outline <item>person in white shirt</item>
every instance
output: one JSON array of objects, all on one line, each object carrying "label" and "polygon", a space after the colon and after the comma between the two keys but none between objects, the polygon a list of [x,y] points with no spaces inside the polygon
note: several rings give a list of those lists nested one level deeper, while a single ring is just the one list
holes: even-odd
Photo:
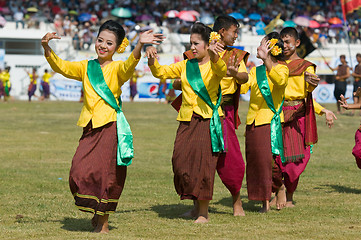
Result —
[{"label": "person in white shirt", "polygon": [[13,17],[16,23],[16,29],[18,29],[18,24],[21,23],[22,25],[23,30],[25,25],[24,18],[24,14],[21,10],[20,7],[18,7],[16,12],[14,13]]}]

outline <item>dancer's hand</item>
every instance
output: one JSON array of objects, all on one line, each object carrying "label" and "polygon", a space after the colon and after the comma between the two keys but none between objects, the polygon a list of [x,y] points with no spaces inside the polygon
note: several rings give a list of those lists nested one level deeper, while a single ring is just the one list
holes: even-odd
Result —
[{"label": "dancer's hand", "polygon": [[349,106],[347,102],[347,99],[349,99],[349,98],[345,98],[344,95],[341,94],[340,97],[342,99],[337,101],[340,103],[341,107],[346,108],[344,109],[349,109]]},{"label": "dancer's hand", "polygon": [[319,84],[320,78],[319,79],[318,75],[314,74],[312,74],[306,71],[304,74],[304,78],[306,82],[313,86],[317,86]]},{"label": "dancer's hand", "polygon": [[216,39],[212,40],[209,46],[208,51],[210,58],[211,61],[215,63],[217,62],[219,58],[219,54],[217,53],[224,51],[224,45],[217,41],[218,40],[214,40]]},{"label": "dancer's hand", "polygon": [[269,56],[269,54],[272,49],[273,48],[269,48],[270,45],[270,41],[265,39],[266,38],[263,38],[260,45],[257,49],[257,51],[259,58],[263,60],[264,62]]},{"label": "dancer's hand", "polygon": [[46,34],[42,39],[41,43],[43,47],[46,46],[48,46],[49,41],[53,39],[61,39],[61,37],[56,35],[56,32],[50,32]]},{"label": "dancer's hand", "polygon": [[334,120],[337,120],[337,118],[333,112],[325,108],[326,109],[324,109],[321,111],[325,113],[326,123],[326,124],[330,129],[333,126],[334,122]]},{"label": "dancer's hand", "polygon": [[213,53],[214,54],[218,54],[220,52],[224,51],[224,45],[219,42],[215,39],[213,40],[212,40],[209,46],[209,47],[208,51]]},{"label": "dancer's hand", "polygon": [[146,56],[148,59],[148,66],[150,66],[154,65],[155,59],[158,58],[157,51],[156,47],[150,46],[146,48],[145,58]]},{"label": "dancer's hand", "polygon": [[145,57],[149,58],[147,59],[152,58],[158,58],[157,51],[157,49],[155,47],[151,46],[150,46],[146,48]]},{"label": "dancer's hand", "polygon": [[162,42],[164,41],[165,37],[160,33],[153,33],[153,30],[149,30],[140,34],[139,38],[139,42],[142,44],[153,44],[158,45]]},{"label": "dancer's hand", "polygon": [[237,75],[239,68],[240,65],[236,63],[238,62],[235,60],[235,56],[234,56],[230,58],[228,62],[227,69],[227,76],[235,77]]}]

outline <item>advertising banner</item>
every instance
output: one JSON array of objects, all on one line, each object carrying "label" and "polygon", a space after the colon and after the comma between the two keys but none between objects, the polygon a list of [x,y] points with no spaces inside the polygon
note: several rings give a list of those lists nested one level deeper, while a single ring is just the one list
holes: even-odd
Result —
[{"label": "advertising banner", "polygon": [[65,101],[79,101],[81,96],[82,82],[78,81],[53,78],[51,79],[50,80],[50,87],[51,99]]}]

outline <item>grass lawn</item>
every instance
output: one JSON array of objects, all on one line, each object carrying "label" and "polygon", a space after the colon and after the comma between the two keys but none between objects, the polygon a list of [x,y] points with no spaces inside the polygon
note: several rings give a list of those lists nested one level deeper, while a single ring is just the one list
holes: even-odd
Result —
[{"label": "grass lawn", "polygon": [[[72,158],[83,130],[75,125],[81,109],[81,103],[69,102],[14,102],[0,104],[0,239],[273,239],[361,239],[361,171],[357,167],[351,152],[354,142],[354,134],[360,123],[360,116],[339,116],[332,130],[326,127],[324,117],[317,117],[319,140],[306,170],[301,177],[299,186],[294,196],[296,207],[278,211],[274,209],[265,215],[257,212],[262,205],[258,202],[248,201],[245,179],[241,191],[246,217],[233,217],[230,194],[216,175],[214,195],[210,205],[210,223],[202,225],[194,224],[192,220],[177,217],[191,208],[191,201],[180,201],[174,189],[171,159],[175,135],[178,124],[175,119],[177,114],[169,105],[152,103],[124,103],[124,111],[133,131],[136,157],[129,168],[124,191],[120,199],[116,213],[110,216],[110,233],[105,235],[93,234],[90,223],[91,215],[77,210],[68,186],[68,176]],[[244,152],[244,124],[237,130],[243,154]],[[241,118],[244,123],[249,103],[241,102],[240,107]],[[325,106],[335,111],[335,104]]]}]

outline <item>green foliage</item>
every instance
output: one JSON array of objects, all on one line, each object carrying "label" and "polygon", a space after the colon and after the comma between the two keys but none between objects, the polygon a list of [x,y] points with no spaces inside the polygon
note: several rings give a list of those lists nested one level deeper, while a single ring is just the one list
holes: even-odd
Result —
[{"label": "green foliage", "polygon": [[[210,205],[210,223],[202,225],[194,224],[192,220],[177,217],[191,208],[191,201],[180,201],[174,189],[171,159],[175,134],[178,126],[176,119],[177,114],[169,105],[150,103],[124,103],[124,111],[133,131],[136,157],[129,168],[124,191],[120,199],[116,213],[110,216],[110,233],[105,235],[91,233],[92,229],[90,223],[91,215],[76,210],[67,181],[72,158],[83,130],[75,125],[82,105],[74,102],[17,102],[0,103],[0,225],[1,239],[360,239],[361,188],[360,177],[361,171],[357,167],[351,152],[354,142],[354,134],[359,125],[359,116],[339,116],[332,130],[326,127],[324,117],[317,117],[319,129],[319,140],[306,170],[301,177],[299,186],[294,196],[296,207],[278,211],[274,209],[266,214],[258,214],[261,203],[247,200],[246,181],[244,181],[241,193],[246,217],[232,217],[231,196],[216,175],[214,195]],[[243,154],[244,152],[244,123],[237,131]],[[248,103],[240,102],[240,114],[243,124],[247,111]],[[335,104],[326,106],[334,110]]]}]

